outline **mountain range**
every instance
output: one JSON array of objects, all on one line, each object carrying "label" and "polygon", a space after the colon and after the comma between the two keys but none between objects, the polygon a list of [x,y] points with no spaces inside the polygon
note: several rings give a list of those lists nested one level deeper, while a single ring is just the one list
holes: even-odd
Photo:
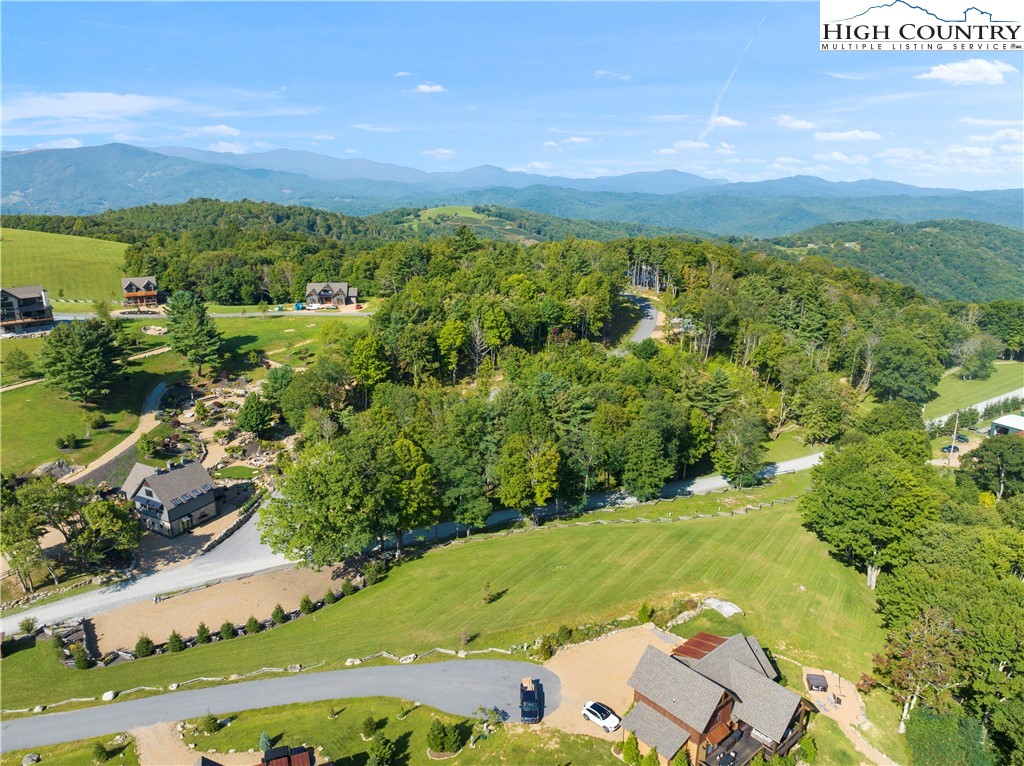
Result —
[{"label": "mountain range", "polygon": [[922,188],[888,181],[831,182],[807,175],[752,183],[730,183],[673,170],[634,173],[590,179],[577,179],[508,171],[488,164],[456,172],[428,172],[364,159],[341,159],[304,151],[284,150],[250,154],[229,154],[178,147],[146,149],[121,143],[102,146],[3,153],[0,192],[5,213],[80,215],[140,205],[178,203],[192,198],[249,199],[308,206],[363,216],[395,208],[449,205],[500,205],[568,218],[619,221],[710,232],[721,235],[778,236],[826,223],[869,218],[897,220],[906,223],[939,218],[963,218],[1021,228],[1024,190],[966,191]]}]

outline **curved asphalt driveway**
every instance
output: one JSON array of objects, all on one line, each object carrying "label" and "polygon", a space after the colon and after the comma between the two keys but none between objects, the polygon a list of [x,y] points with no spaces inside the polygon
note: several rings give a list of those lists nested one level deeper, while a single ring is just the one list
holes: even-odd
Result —
[{"label": "curved asphalt driveway", "polygon": [[116,733],[163,722],[172,722],[211,713],[219,715],[246,710],[295,703],[354,697],[387,696],[417,701],[457,715],[472,715],[480,706],[495,707],[508,713],[510,720],[519,721],[518,692],[520,681],[525,677],[540,679],[545,715],[560,706],[560,679],[550,670],[530,663],[501,660],[466,660],[419,665],[372,667],[296,675],[172,693],[132,701],[108,703],[84,709],[4,721],[0,727],[0,748],[3,752],[38,747]]}]

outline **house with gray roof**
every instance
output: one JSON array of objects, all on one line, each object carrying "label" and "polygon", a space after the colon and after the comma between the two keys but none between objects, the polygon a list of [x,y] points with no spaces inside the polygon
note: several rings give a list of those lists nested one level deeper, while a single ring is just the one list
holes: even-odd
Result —
[{"label": "house with gray roof", "polygon": [[38,286],[0,288],[0,334],[9,335],[16,335],[49,330],[53,327],[53,312],[45,288]]},{"label": "house with gray roof", "polygon": [[161,295],[158,289],[155,276],[121,278],[122,302],[125,307],[137,308],[148,307],[155,307],[159,304]]},{"label": "house with gray roof", "polygon": [[628,682],[634,693],[634,706],[622,721],[622,728],[636,735],[643,753],[655,748],[662,762],[667,764],[685,747],[691,763],[703,766],[745,766],[760,752],[767,761],[774,754],[786,755],[797,745],[806,727],[810,704],[799,695],[776,682],[779,675],[755,637],[738,634],[727,638],[700,633],[668,654],[649,646]]},{"label": "house with gray roof", "polygon": [[315,282],[306,284],[305,302],[307,306],[314,305],[325,306],[341,306],[358,304],[358,298],[359,292],[357,288],[351,286],[347,283],[327,282],[319,283]]},{"label": "house with gray roof", "polygon": [[133,502],[145,527],[168,537],[173,537],[217,515],[218,511],[214,481],[200,463],[192,462],[179,465],[170,464],[168,470],[158,470],[136,463],[122,487],[127,498]]}]

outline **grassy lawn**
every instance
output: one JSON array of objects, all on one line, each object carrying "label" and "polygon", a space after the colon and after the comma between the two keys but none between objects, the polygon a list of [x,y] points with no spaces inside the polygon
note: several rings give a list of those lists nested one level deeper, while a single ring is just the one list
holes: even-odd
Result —
[{"label": "grassy lawn", "polygon": [[767,448],[765,460],[770,463],[777,463],[813,454],[825,450],[827,445],[819,444],[804,444],[802,429],[798,428],[781,433],[778,438],[767,442]]},{"label": "grassy lawn", "polygon": [[936,388],[938,397],[926,404],[924,413],[926,420],[951,413],[975,403],[1020,389],[1024,386],[1024,363],[1019,362],[996,364],[994,374],[987,380],[961,380],[955,373],[942,378]]},{"label": "grassy lawn", "polygon": [[[98,696],[105,690],[162,685],[199,676],[224,676],[270,666],[326,661],[323,669],[342,668],[347,657],[362,657],[384,649],[400,655],[439,646],[457,647],[461,630],[476,634],[469,648],[508,647],[566,625],[607,620],[635,612],[642,600],[657,604],[685,594],[714,594],[744,607],[749,626],[765,644],[794,659],[835,669],[854,679],[870,669],[870,656],[882,647],[882,634],[870,595],[859,574],[831,559],[821,543],[803,528],[791,505],[744,516],[694,520],[681,523],[575,527],[496,536],[431,551],[393,571],[386,580],[308,618],[259,635],[102,669],[78,671],[61,668],[49,652],[28,642],[4,658],[4,707],[19,708],[75,697]],[[482,604],[479,594],[484,580],[504,596],[490,604]],[[178,627],[186,635],[195,629],[188,624]],[[597,581],[587,573],[604,572]]]},{"label": "grassy lawn", "polygon": [[320,346],[316,334],[324,322],[342,322],[351,333],[368,326],[369,317],[329,315],[325,314],[262,316],[216,319],[217,326],[225,338],[225,349],[242,358],[251,351],[260,351],[275,361],[296,366],[304,365],[307,361],[299,356],[304,354],[310,360]]},{"label": "grassy lawn", "polygon": [[213,477],[219,479],[253,479],[262,472],[258,469],[243,465],[236,465],[224,468],[214,472]]},{"label": "grassy lawn", "polygon": [[16,449],[5,448],[0,455],[0,466],[3,472],[22,473],[48,461],[62,459],[75,464],[84,465],[103,454],[135,429],[145,395],[162,380],[169,382],[184,377],[181,358],[174,354],[163,354],[128,364],[116,390],[97,406],[109,423],[108,427],[94,432],[77,450],[59,451],[54,444],[56,437],[72,432],[82,437],[85,431],[83,418],[89,408],[42,383],[4,393],[0,402],[0,439],[7,445],[18,444]]},{"label": "grassy lawn", "polygon": [[442,216],[453,216],[467,218],[483,219],[487,217],[484,214],[473,211],[472,206],[455,206],[451,205],[432,208],[425,210],[419,212],[419,220],[428,220],[433,221]]},{"label": "grassy lawn", "polygon": [[93,300],[119,298],[121,271],[126,244],[81,237],[5,228],[1,230],[3,256],[2,261],[4,286],[42,285],[53,300],[61,298]]},{"label": "grassy lawn", "polygon": [[818,766],[861,766],[863,759],[839,727],[836,722],[822,715],[817,715],[814,719],[808,729],[816,744],[818,756],[814,763]]},{"label": "grassy lawn", "polygon": [[[186,736],[186,743],[194,742],[198,753],[214,748],[222,754],[233,748],[239,753],[258,748],[261,735],[265,731],[274,743],[295,747],[305,743],[314,748],[323,746],[322,756],[341,766],[364,764],[369,743],[360,737],[362,723],[368,717],[376,718],[384,735],[396,745],[396,762],[409,766],[425,766],[433,762],[427,757],[427,731],[434,717],[461,726],[466,743],[476,721],[447,714],[427,706],[414,707],[411,701],[380,697],[373,697],[290,705],[242,712],[231,717],[231,725],[210,736],[192,733]],[[569,735],[552,729],[517,725],[504,727],[473,748],[465,747],[456,763],[551,764],[616,764],[620,762],[610,753],[610,744],[597,738]],[[332,710],[339,714],[333,720],[328,717]]]},{"label": "grassy lawn", "polygon": [[99,737],[65,744],[9,752],[0,755],[0,766],[20,766],[23,757],[29,753],[35,753],[41,756],[41,764],[60,764],[60,766],[94,766],[93,749],[95,743],[100,742],[107,747],[109,758],[108,763],[120,766],[139,766],[139,761],[133,741],[129,739],[125,744],[115,745],[113,737]]}]

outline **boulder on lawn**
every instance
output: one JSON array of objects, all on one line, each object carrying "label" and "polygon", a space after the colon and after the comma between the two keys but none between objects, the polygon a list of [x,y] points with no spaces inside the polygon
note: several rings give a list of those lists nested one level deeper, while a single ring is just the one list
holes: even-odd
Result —
[{"label": "boulder on lawn", "polygon": [[41,756],[36,753],[29,753],[23,757],[21,762],[22,766],[31,766],[31,764],[35,764],[41,762]]}]

